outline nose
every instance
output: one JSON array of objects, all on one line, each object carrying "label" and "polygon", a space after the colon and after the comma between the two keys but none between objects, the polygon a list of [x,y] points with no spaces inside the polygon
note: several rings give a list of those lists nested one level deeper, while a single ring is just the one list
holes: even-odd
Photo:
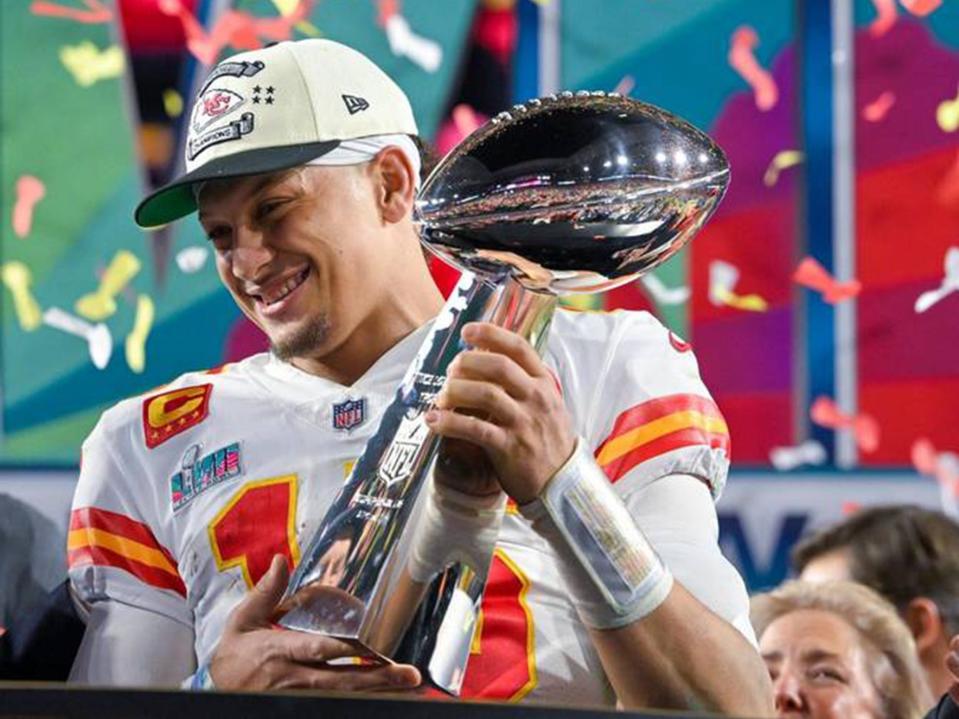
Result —
[{"label": "nose", "polygon": [[257,229],[247,226],[237,227],[230,258],[232,274],[239,279],[252,282],[257,281],[275,256],[275,252],[269,243],[265,233]]},{"label": "nose", "polygon": [[800,681],[793,673],[783,672],[773,681],[774,701],[775,709],[778,714],[790,711],[802,711],[804,704],[803,694]]}]

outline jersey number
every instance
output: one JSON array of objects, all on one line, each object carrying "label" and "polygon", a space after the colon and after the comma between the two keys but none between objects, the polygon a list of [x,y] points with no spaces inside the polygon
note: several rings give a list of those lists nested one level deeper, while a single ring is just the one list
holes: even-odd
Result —
[{"label": "jersey number", "polygon": [[525,597],[531,584],[520,568],[501,550],[497,549],[494,554],[481,606],[480,619],[463,683],[461,695],[465,698],[486,698],[504,701],[519,701],[536,686],[535,644],[533,619]]},{"label": "jersey number", "polygon": [[233,567],[240,567],[248,587],[252,587],[267,571],[275,554],[285,555],[291,572],[300,559],[295,527],[297,490],[297,475],[288,475],[249,483],[242,487],[210,524],[208,530],[213,553],[218,569],[224,571]]}]

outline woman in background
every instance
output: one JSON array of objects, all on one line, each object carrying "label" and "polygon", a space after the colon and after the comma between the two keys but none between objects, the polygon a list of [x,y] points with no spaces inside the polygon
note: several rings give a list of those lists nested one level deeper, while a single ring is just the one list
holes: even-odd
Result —
[{"label": "woman in background", "polygon": [[814,583],[794,581],[752,599],[751,617],[774,688],[775,707],[778,717],[807,717],[811,719],[919,719],[933,703],[917,660],[911,634],[891,605],[867,587],[846,581]]}]

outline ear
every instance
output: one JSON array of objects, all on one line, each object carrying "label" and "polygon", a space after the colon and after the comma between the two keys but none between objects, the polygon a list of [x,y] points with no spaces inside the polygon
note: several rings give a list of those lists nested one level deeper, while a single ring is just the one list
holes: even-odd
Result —
[{"label": "ear", "polygon": [[377,184],[377,199],[384,222],[395,223],[407,218],[412,210],[415,192],[415,183],[414,170],[405,154],[398,147],[387,147],[378,153],[370,165]]},{"label": "ear", "polygon": [[948,641],[947,631],[935,602],[926,597],[917,597],[910,601],[904,610],[903,617],[910,629],[915,641],[918,653],[922,654],[940,643]]}]

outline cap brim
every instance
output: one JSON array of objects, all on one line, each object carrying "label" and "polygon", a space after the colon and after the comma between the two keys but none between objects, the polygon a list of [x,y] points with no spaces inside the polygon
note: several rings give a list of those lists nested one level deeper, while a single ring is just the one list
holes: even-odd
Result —
[{"label": "cap brim", "polygon": [[167,224],[196,211],[197,207],[192,187],[194,183],[278,171],[306,163],[331,151],[341,143],[338,139],[328,141],[278,147],[260,148],[237,153],[210,161],[150,194],[140,202],[134,213],[136,224],[143,228],[153,228]]}]

